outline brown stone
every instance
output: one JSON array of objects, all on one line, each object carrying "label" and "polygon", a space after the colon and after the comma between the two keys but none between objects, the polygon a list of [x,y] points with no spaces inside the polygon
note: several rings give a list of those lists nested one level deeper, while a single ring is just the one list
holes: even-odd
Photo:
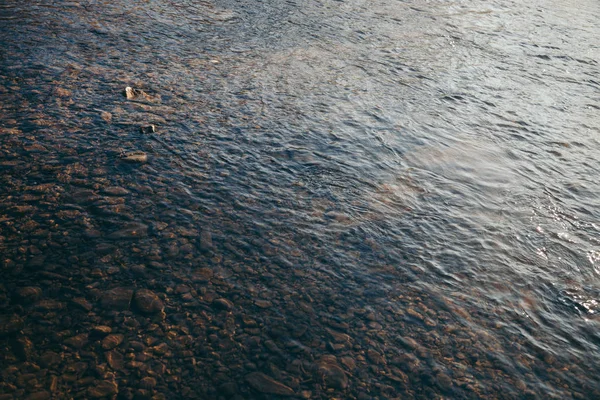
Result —
[{"label": "brown stone", "polygon": [[130,305],[133,294],[133,289],[131,289],[120,287],[118,287],[107,291],[102,295],[101,300],[101,304],[104,308],[112,310],[116,310],[121,311],[128,310]]},{"label": "brown stone", "polygon": [[41,288],[37,287],[30,286],[28,287],[24,287],[17,290],[17,296],[22,302],[27,303],[33,303],[38,300],[41,296],[42,292]]},{"label": "brown stone", "polygon": [[145,314],[154,314],[162,312],[164,309],[164,304],[156,294],[150,290],[146,289],[141,289],[136,292],[134,298],[134,304],[139,311]]},{"label": "brown stone", "polygon": [[87,312],[91,311],[93,307],[91,303],[84,298],[81,297],[72,299],[72,304],[84,311],[88,311]]},{"label": "brown stone", "polygon": [[227,310],[232,310],[233,308],[233,303],[230,301],[226,299],[222,298],[218,298],[213,301],[213,305],[218,308],[220,309]]},{"label": "brown stone", "polygon": [[153,389],[157,384],[157,382],[155,378],[151,377],[146,377],[140,380],[140,388],[145,389]]},{"label": "brown stone", "polygon": [[91,332],[93,336],[100,337],[104,337],[111,333],[112,332],[112,328],[108,326],[100,325],[92,328]]},{"label": "brown stone", "polygon": [[321,361],[318,365],[318,372],[326,386],[342,390],[348,388],[348,378],[344,370],[335,363],[328,359],[326,359]]},{"label": "brown stone", "polygon": [[96,384],[89,387],[88,392],[88,396],[95,399],[99,398],[103,398],[117,394],[118,394],[118,388],[116,383],[111,381],[101,381]]},{"label": "brown stone", "polygon": [[84,347],[88,342],[88,335],[87,333],[83,333],[78,335],[77,335],[67,339],[63,342],[67,345],[76,349],[80,349]]},{"label": "brown stone", "polygon": [[118,346],[123,342],[124,338],[125,337],[121,334],[109,334],[109,335],[105,337],[102,341],[102,348],[105,350],[110,350],[117,347]]},{"label": "brown stone", "polygon": [[208,282],[213,276],[213,270],[205,267],[206,268],[201,268],[195,271],[194,272],[191,278],[193,282]]},{"label": "brown stone", "polygon": [[26,400],[45,400],[50,399],[51,395],[49,392],[45,391],[39,391],[41,392],[36,392],[31,394],[24,399]]},{"label": "brown stone", "polygon": [[124,359],[123,355],[116,350],[112,350],[105,353],[106,359],[110,367],[114,370],[119,370],[123,369]]}]

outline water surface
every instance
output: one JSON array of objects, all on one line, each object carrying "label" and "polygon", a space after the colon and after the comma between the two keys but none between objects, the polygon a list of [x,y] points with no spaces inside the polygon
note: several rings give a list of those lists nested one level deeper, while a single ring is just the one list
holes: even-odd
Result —
[{"label": "water surface", "polygon": [[[0,7],[0,245],[2,276],[0,291],[1,392],[5,398],[274,398],[291,395],[307,398],[599,398],[600,190],[597,184],[600,123],[599,5],[591,0],[577,2],[540,0],[526,3],[503,1],[184,1],[3,2]],[[120,156],[133,150],[147,153],[148,163],[127,163]],[[124,87],[135,88],[140,96],[127,100]],[[152,124],[157,132],[143,133],[139,128]]]}]

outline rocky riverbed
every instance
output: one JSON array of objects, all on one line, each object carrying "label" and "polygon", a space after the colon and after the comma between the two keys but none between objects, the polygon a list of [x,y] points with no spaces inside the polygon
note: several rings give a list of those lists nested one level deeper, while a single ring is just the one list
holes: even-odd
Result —
[{"label": "rocky riverbed", "polygon": [[[462,92],[446,81],[448,64],[479,77],[461,64],[496,65],[487,52],[496,47],[458,38],[472,34],[472,17],[482,21],[477,34],[496,38],[496,18],[505,18],[506,5],[460,7],[436,1],[430,5],[347,2],[178,2],[159,0],[124,2],[4,2],[0,12],[0,399],[318,399],[599,398],[597,292],[586,266],[575,272],[565,267],[598,259],[593,240],[595,204],[588,185],[570,185],[567,196],[580,196],[580,208],[556,205],[563,192],[555,191],[551,206],[536,198],[524,200],[510,166],[526,162],[516,141],[506,159],[460,136],[468,126],[469,91],[489,100],[472,102],[483,117],[498,118],[514,137],[531,134],[532,128],[505,105],[499,83],[489,77],[489,98],[467,86]],[[541,143],[563,156],[579,150],[586,158],[592,143],[580,137]],[[597,70],[597,62],[575,56],[557,59],[587,76]],[[504,79],[522,80],[522,69],[510,70],[518,55],[502,55]],[[530,15],[533,9],[523,5],[511,21]],[[526,23],[503,37],[511,44]],[[543,124],[539,135],[555,133]],[[585,34],[571,30],[571,40]],[[487,132],[483,121],[475,133]],[[534,213],[526,207],[540,202]],[[520,97],[524,109],[532,104]]]}]

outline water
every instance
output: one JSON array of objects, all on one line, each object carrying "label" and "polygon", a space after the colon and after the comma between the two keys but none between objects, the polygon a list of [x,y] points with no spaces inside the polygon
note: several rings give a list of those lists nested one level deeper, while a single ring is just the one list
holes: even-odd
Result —
[{"label": "water", "polygon": [[[0,337],[3,398],[93,398],[272,398],[293,393],[303,398],[600,398],[598,379],[600,291],[600,191],[596,184],[600,126],[599,5],[593,1],[476,2],[422,1],[152,1],[4,2],[0,5],[0,246],[2,267]],[[149,156],[146,164],[125,163],[121,153],[141,150]],[[123,92],[128,85],[146,93],[128,101]],[[156,133],[141,133],[140,127],[155,124]],[[146,305],[143,289],[152,290]]]}]

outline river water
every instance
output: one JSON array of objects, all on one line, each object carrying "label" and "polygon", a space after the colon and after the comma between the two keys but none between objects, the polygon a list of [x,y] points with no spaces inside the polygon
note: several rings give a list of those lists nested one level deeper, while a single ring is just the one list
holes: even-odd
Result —
[{"label": "river water", "polygon": [[[0,3],[0,332],[0,399],[95,398],[178,398],[227,399],[296,397],[318,399],[465,398],[600,398],[600,196],[598,155],[600,150],[600,5],[596,0],[474,1],[327,0],[101,1],[4,1]],[[144,151],[148,162],[129,163],[122,154]],[[135,88],[132,98],[124,96],[125,87]]]}]

